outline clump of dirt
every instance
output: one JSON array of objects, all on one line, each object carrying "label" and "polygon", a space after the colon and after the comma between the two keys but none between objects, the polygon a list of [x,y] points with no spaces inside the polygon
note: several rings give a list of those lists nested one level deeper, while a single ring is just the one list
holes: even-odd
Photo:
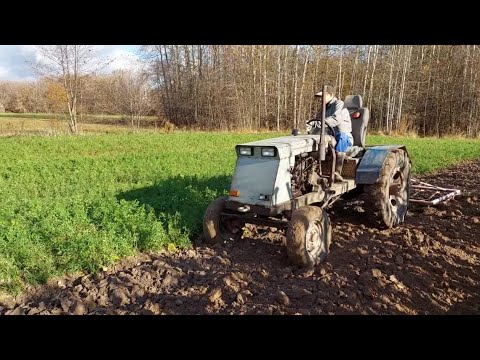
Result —
[{"label": "clump of dirt", "polygon": [[434,207],[411,207],[404,224],[392,230],[378,230],[369,223],[368,212],[361,200],[339,201],[329,211],[333,226],[333,242],[328,260],[311,270],[298,269],[289,265],[284,244],[284,233],[275,229],[248,227],[242,240],[212,247],[202,245],[182,252],[151,254],[125,260],[113,267],[97,274],[63,279],[38,288],[17,299],[6,299],[0,303],[0,313],[7,314],[250,314],[480,314],[479,238],[480,232],[480,183],[477,178],[480,173],[480,160],[461,164],[420,178],[434,184],[460,188],[464,194],[445,204]]}]

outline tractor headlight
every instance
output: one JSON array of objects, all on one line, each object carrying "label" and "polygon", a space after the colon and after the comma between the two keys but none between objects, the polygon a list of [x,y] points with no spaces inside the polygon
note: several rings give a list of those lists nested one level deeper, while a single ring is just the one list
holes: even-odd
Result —
[{"label": "tractor headlight", "polygon": [[261,155],[265,157],[274,157],[275,155],[275,148],[273,147],[265,147],[261,149]]},{"label": "tractor headlight", "polygon": [[239,150],[239,155],[246,156],[252,156],[252,148],[250,147],[240,147]]}]

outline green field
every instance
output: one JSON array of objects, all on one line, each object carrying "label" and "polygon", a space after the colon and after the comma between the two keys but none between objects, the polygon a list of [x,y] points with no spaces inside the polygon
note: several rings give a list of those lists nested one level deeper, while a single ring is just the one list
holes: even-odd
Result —
[{"label": "green field", "polygon": [[[65,116],[61,114],[23,113],[0,113],[0,136],[37,135],[46,136],[68,134],[70,133],[67,121]],[[132,132],[165,132],[163,128],[159,127],[159,123],[155,117],[142,117],[140,129],[133,129],[128,116],[118,115],[87,115],[83,116],[79,116],[79,129],[82,134],[112,134]]]},{"label": "green field", "polygon": [[[237,135],[228,133],[191,133],[166,134],[125,134],[43,137],[20,137],[0,138],[0,291],[15,292],[22,290],[25,283],[42,283],[52,276],[71,272],[84,271],[94,272],[101,267],[138,251],[153,250],[165,247],[181,248],[190,246],[190,238],[201,232],[203,212],[212,199],[227,192],[235,162],[234,144],[280,135],[274,134]],[[427,139],[369,136],[369,144],[405,143],[413,160],[413,169],[416,174],[433,170],[462,160],[480,157],[480,140]]]}]

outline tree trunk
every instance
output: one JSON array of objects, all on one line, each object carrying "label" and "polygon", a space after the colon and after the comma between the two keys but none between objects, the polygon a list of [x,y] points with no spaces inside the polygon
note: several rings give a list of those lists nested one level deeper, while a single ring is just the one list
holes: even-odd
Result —
[{"label": "tree trunk", "polygon": [[294,82],[294,102],[293,106],[294,106],[293,110],[294,114],[293,128],[296,129],[297,127],[297,85],[298,65],[298,57],[299,59],[298,52],[298,44],[295,48],[295,63]]},{"label": "tree trunk", "polygon": [[[300,119],[305,120],[304,118],[303,109],[303,93],[305,81],[306,74],[307,70],[307,66],[309,58],[309,53],[307,50],[305,58],[303,74],[302,78],[302,82],[300,91],[299,104],[299,116],[297,116],[297,122],[299,118]],[[298,123],[297,125],[296,129],[298,127]]]},{"label": "tree trunk", "polygon": [[281,89],[280,91],[281,85],[281,49],[279,46],[277,56],[277,107],[276,126],[276,130],[280,132],[280,111],[281,93]]},{"label": "tree trunk", "polygon": [[372,48],[373,47],[369,45],[368,48],[368,52],[367,63],[364,80],[364,84],[363,88],[362,97],[365,98],[366,86],[368,77],[368,73],[370,61],[370,57]]}]

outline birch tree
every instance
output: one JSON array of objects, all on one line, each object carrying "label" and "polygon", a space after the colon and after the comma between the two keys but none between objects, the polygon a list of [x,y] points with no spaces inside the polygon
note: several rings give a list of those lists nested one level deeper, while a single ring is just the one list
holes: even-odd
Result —
[{"label": "birch tree", "polygon": [[78,133],[78,96],[84,83],[83,81],[86,76],[93,74],[107,64],[107,61],[101,60],[95,56],[94,46],[88,45],[49,45],[45,46],[36,46],[41,56],[41,60],[33,65],[35,71],[45,77],[55,80],[60,80],[64,89],[66,101],[65,106],[68,112],[68,123],[70,131],[74,134]]}]

